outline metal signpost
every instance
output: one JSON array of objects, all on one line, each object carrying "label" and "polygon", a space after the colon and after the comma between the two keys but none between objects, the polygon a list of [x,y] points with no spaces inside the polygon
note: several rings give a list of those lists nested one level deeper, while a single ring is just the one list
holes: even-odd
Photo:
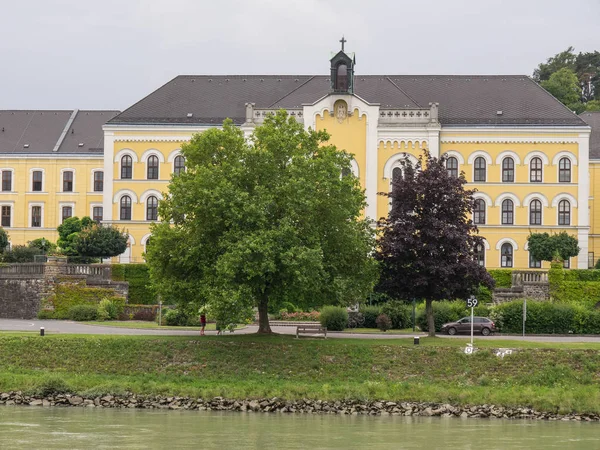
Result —
[{"label": "metal signpost", "polygon": [[467,299],[466,303],[467,307],[472,309],[471,310],[471,343],[470,341],[471,352],[467,352],[470,353],[472,352],[473,344],[473,329],[474,311],[474,307],[476,307],[478,303],[478,300],[474,297],[476,296],[471,296]]},{"label": "metal signpost", "polygon": [[524,299],[523,306],[523,316],[522,321],[523,319],[523,338],[525,335],[525,324],[526,320],[527,308],[526,299]]}]

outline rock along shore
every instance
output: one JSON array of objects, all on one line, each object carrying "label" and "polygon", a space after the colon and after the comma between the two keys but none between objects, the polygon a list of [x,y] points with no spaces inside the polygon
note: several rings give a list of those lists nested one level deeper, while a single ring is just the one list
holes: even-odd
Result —
[{"label": "rock along shore", "polygon": [[600,414],[560,414],[536,411],[527,407],[506,407],[491,405],[469,406],[460,406],[439,403],[378,401],[366,402],[348,400],[344,401],[301,400],[289,401],[276,398],[253,400],[238,400],[219,397],[208,399],[181,397],[151,396],[140,396],[133,394],[122,396],[109,395],[93,397],[86,397],[68,394],[58,394],[41,397],[24,395],[19,391],[0,393],[0,405],[11,405],[53,407],[126,408],[179,410],[228,411],[268,413],[292,413],[384,416],[400,416],[485,418],[551,420],[574,421],[600,421]]}]

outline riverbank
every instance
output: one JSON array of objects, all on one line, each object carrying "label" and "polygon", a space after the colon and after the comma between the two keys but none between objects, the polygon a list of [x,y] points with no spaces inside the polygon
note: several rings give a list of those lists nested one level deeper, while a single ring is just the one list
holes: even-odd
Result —
[{"label": "riverbank", "polygon": [[525,407],[512,408],[493,405],[457,405],[423,402],[361,401],[354,400],[336,401],[328,401],[304,399],[300,400],[266,399],[227,399],[220,397],[206,399],[185,397],[143,396],[132,394],[121,396],[108,395],[92,397],[84,397],[74,394],[59,394],[42,397],[28,396],[20,392],[0,393],[0,405],[11,406],[56,407],[111,408],[174,410],[221,411],[252,413],[330,414],[341,415],[393,416],[483,418],[545,420],[596,422],[600,421],[600,414],[562,414],[538,411]]},{"label": "riverbank", "polygon": [[[507,411],[532,410],[542,418],[573,416],[597,417],[600,412],[600,346],[596,344],[558,344],[486,340],[474,355],[464,355],[464,341],[423,338],[421,345],[415,346],[408,340],[333,339],[329,340],[295,339],[289,336],[230,335],[219,337],[95,336],[50,336],[0,335],[0,393],[21,392],[21,396],[52,403],[60,395],[70,394],[94,402],[107,396],[123,399],[159,399],[180,397],[184,403],[219,397],[241,405],[252,400],[277,398],[283,404],[314,399],[343,406],[339,413],[353,413],[352,404],[370,409],[373,404],[404,403],[424,405],[439,414],[455,414],[449,410],[438,411],[441,405],[450,405],[460,413],[496,415],[488,408],[503,408],[500,417]],[[498,356],[498,348],[514,348],[512,354]],[[472,405],[482,405],[471,412]]]}]

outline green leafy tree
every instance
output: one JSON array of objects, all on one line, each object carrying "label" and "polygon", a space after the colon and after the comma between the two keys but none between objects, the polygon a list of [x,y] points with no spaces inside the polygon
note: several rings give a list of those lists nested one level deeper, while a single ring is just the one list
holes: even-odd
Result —
[{"label": "green leafy tree", "polygon": [[576,63],[577,57],[572,46],[554,56],[547,59],[546,63],[540,63],[534,71],[533,76],[534,80],[539,83],[547,80],[556,72],[564,68],[566,68],[574,72],[576,69]]},{"label": "green leafy tree", "polygon": [[364,300],[372,288],[377,274],[376,264],[370,256],[374,245],[373,228],[360,215],[366,203],[359,182],[354,176],[340,176],[351,168],[351,155],[326,144],[329,137],[326,132],[308,130],[281,110],[256,129],[249,143],[242,131],[229,120],[225,121],[222,129],[211,129],[195,136],[182,149],[188,170],[172,180],[167,194],[159,207],[162,222],[152,226],[152,237],[146,256],[154,284],[163,298],[189,308],[206,305],[218,322],[227,323],[243,320],[257,307],[259,316],[259,333],[271,333],[267,309],[288,302],[307,308],[328,303],[344,305]]},{"label": "green leafy tree", "polygon": [[44,238],[39,238],[28,242],[28,247],[33,248],[39,249],[43,253],[50,253],[54,252],[58,248],[56,244]]},{"label": "green leafy tree", "polygon": [[403,161],[402,176],[393,179],[391,193],[379,194],[390,198],[392,207],[387,218],[379,220],[383,231],[376,256],[381,265],[381,276],[378,289],[391,297],[404,300],[425,299],[429,336],[435,336],[435,329],[432,302],[466,297],[477,292],[480,286],[493,287],[494,281],[487,271],[477,262],[476,251],[484,247],[483,238],[479,236],[477,228],[470,219],[474,205],[473,190],[465,190],[466,180],[463,173],[458,177],[450,176],[446,168],[446,157],[436,158],[426,153],[415,166],[408,159]]},{"label": "green leafy tree", "polygon": [[560,101],[571,109],[583,111],[585,108],[580,101],[581,97],[581,88],[576,74],[570,68],[563,68],[552,74],[548,80],[541,82],[541,86],[547,90]]},{"label": "green leafy tree", "polygon": [[0,228],[0,254],[4,253],[7,249],[9,244],[9,237],[5,230],[2,228]]},{"label": "green leafy tree", "polygon": [[600,111],[600,100],[594,100],[587,102],[586,107],[586,111]]},{"label": "green leafy tree", "polygon": [[127,249],[128,238],[128,234],[119,230],[118,228],[111,226],[103,226],[93,223],[88,226],[77,233],[72,242],[72,248],[78,256],[92,258],[107,258],[120,255]]},{"label": "green leafy tree", "polygon": [[540,261],[551,261],[558,256],[561,260],[566,260],[579,254],[578,240],[564,231],[557,234],[550,235],[547,233],[533,233],[529,235],[527,239],[529,252],[534,259]]},{"label": "green leafy tree", "polygon": [[78,256],[77,252],[73,246],[74,241],[78,233],[83,229],[93,224],[94,222],[90,217],[86,216],[81,219],[75,216],[64,220],[62,224],[58,226],[59,239],[58,239],[57,243],[64,255],[71,256]]}]

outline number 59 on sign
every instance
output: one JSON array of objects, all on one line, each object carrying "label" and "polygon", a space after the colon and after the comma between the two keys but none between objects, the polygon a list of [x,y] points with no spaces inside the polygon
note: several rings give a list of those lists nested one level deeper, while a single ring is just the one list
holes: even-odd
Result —
[{"label": "number 59 on sign", "polygon": [[466,300],[466,304],[468,308],[473,308],[477,306],[478,305],[478,301],[473,295]]}]

